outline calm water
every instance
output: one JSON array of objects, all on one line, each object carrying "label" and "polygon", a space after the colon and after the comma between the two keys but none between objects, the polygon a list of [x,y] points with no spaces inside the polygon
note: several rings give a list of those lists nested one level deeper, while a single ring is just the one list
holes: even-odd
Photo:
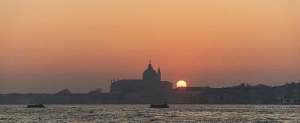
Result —
[{"label": "calm water", "polygon": [[0,105],[0,122],[43,122],[41,123],[50,122],[114,122],[300,122],[300,105],[294,105],[290,106],[284,105],[170,105],[170,109],[154,109],[148,108],[150,105],[46,105],[46,108],[40,109],[32,109],[24,108],[24,105]]}]

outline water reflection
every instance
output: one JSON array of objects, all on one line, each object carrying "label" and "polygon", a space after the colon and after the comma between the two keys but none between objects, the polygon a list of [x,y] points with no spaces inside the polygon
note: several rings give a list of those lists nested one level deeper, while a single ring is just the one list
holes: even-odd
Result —
[{"label": "water reflection", "polygon": [[30,109],[26,108],[22,105],[0,105],[0,122],[179,122],[177,121],[186,122],[296,122],[300,121],[300,106],[296,105],[222,105],[170,105],[170,108],[166,109],[156,109],[148,108],[150,105],[47,105],[47,108],[39,109]]}]

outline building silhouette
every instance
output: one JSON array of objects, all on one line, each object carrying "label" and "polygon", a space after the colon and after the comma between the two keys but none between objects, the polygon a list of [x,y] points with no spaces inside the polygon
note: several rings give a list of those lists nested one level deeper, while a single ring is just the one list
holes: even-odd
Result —
[{"label": "building silhouette", "polygon": [[129,79],[111,80],[110,91],[109,93],[103,93],[101,89],[92,90],[90,93],[71,93],[67,88],[54,94],[40,93],[32,93],[22,94],[16,93],[0,94],[0,104],[24,104],[44,102],[44,104],[111,104],[132,103],[136,104],[141,103],[147,104],[152,103],[160,103],[164,101],[175,104],[275,104],[300,105],[300,83],[293,82],[289,82],[283,85],[273,87],[261,84],[255,85],[253,86],[248,84],[242,83],[240,85],[220,88],[202,87],[184,87],[172,88],[172,83],[168,81],[162,81],[162,74],[159,67],[156,73],[150,61],[147,68],[143,73],[141,79]]},{"label": "building silhouette", "polygon": [[121,79],[116,81],[111,79],[110,94],[118,95],[118,99],[119,99],[123,100],[120,102],[133,103],[148,103],[152,101],[159,100],[164,97],[157,97],[157,94],[162,94],[167,91],[172,90],[172,83],[168,81],[162,81],[161,78],[161,71],[159,67],[157,72],[154,70],[152,65],[149,61],[148,68],[143,72],[142,77],[142,79]]}]

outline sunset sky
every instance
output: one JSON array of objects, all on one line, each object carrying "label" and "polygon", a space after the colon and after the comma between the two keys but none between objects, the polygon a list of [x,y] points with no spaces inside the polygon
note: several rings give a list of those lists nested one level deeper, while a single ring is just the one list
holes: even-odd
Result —
[{"label": "sunset sky", "polygon": [[73,92],[88,92],[97,88],[101,88],[108,93],[111,79],[141,79],[143,72],[146,68],[150,59],[155,69],[161,67],[162,79],[173,82],[174,88],[178,80],[185,80],[188,86],[199,86],[224,87],[247,83],[254,85],[261,83],[268,85],[281,85],[288,81],[300,81],[300,0],[294,0],[180,0],[176,1],[158,0],[71,0],[1,0],[0,5],[0,93],[7,93],[16,92],[20,93],[39,92],[54,93],[66,88]]}]

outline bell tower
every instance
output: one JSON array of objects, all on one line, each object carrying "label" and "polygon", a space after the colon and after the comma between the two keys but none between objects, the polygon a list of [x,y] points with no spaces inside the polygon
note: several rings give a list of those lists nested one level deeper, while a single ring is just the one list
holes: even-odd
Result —
[{"label": "bell tower", "polygon": [[160,66],[158,69],[158,80],[160,83],[161,79],[161,75]]}]

